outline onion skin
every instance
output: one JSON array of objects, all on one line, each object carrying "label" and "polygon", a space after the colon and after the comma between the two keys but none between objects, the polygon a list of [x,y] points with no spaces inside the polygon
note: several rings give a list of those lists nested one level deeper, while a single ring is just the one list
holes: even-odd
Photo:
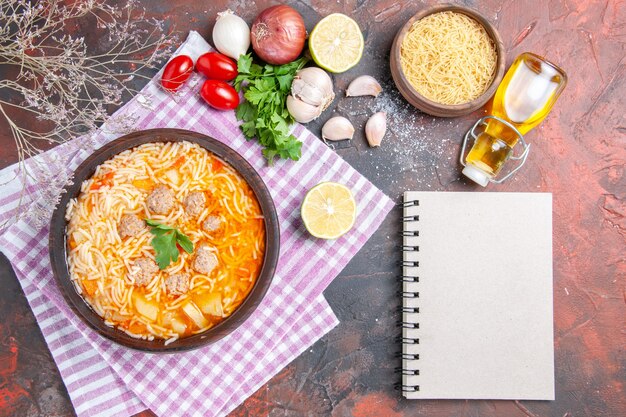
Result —
[{"label": "onion skin", "polygon": [[252,26],[251,31],[251,42],[254,50],[259,57],[264,61],[270,64],[277,65],[282,65],[295,60],[301,53],[304,47],[306,39],[306,28],[302,16],[294,9],[285,5],[277,5],[268,8],[259,14]]}]

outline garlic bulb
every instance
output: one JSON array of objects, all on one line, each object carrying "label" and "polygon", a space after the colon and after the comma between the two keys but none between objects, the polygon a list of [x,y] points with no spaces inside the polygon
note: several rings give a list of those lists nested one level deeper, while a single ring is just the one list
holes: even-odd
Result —
[{"label": "garlic bulb", "polygon": [[348,87],[346,91],[346,96],[361,96],[370,95],[376,97],[382,92],[382,88],[375,78],[368,75],[364,75],[358,77],[351,82]]},{"label": "garlic bulb", "polygon": [[378,112],[371,116],[367,122],[365,128],[365,134],[370,147],[376,147],[380,146],[380,144],[386,132],[386,118],[387,114],[384,112]]},{"label": "garlic bulb", "polygon": [[325,140],[337,141],[347,139],[352,139],[355,130],[353,126],[349,120],[341,116],[333,117],[326,122],[322,128],[322,138]]},{"label": "garlic bulb", "polygon": [[[296,121],[302,123],[306,123],[316,118],[328,107],[335,97],[333,90],[332,80],[324,70],[316,67],[309,67],[301,70],[297,73],[293,80],[291,88],[291,94],[287,99],[287,108]],[[316,110],[311,109],[312,106]],[[310,118],[313,114],[315,116]]]},{"label": "garlic bulb", "polygon": [[290,95],[287,98],[286,103],[287,109],[296,121],[300,123],[307,123],[317,118],[322,113],[321,107],[312,105],[305,102],[297,99]]},{"label": "garlic bulb", "polygon": [[232,58],[238,60],[239,56],[246,53],[250,45],[250,30],[246,22],[241,18],[228,9],[228,10],[219,13],[212,33],[214,43],[217,50],[223,54]]}]

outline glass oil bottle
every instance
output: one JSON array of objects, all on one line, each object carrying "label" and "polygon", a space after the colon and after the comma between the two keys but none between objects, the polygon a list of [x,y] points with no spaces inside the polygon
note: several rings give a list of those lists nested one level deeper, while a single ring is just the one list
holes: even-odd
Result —
[{"label": "glass oil bottle", "polygon": [[[479,119],[466,135],[461,154],[461,163],[464,167],[463,174],[484,187],[490,182],[500,183],[512,176],[524,164],[531,146],[525,142],[523,135],[538,125],[548,114],[567,83],[567,76],[560,68],[537,55],[530,53],[523,53],[515,59],[499,86],[491,103],[490,115]],[[505,162],[510,159],[520,161],[517,167],[501,178],[496,179]],[[464,161],[465,149],[470,138],[474,138],[474,143]],[[524,150],[517,157],[513,153],[514,148],[519,142]]]}]

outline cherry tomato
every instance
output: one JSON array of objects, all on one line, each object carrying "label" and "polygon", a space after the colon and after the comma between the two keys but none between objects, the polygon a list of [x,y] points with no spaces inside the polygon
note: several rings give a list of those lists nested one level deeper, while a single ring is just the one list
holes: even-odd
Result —
[{"label": "cherry tomato", "polygon": [[168,62],[164,69],[161,81],[163,88],[171,92],[177,91],[189,78],[193,70],[193,61],[188,55],[179,55]]},{"label": "cherry tomato", "polygon": [[215,80],[207,80],[203,85],[200,94],[203,99],[211,106],[219,110],[233,110],[239,105],[239,96],[233,87],[223,81]]},{"label": "cherry tomato", "polygon": [[238,74],[236,62],[230,58],[222,54],[214,52],[208,52],[199,57],[196,63],[196,70],[200,73],[204,75],[209,79],[228,81],[233,80]]}]

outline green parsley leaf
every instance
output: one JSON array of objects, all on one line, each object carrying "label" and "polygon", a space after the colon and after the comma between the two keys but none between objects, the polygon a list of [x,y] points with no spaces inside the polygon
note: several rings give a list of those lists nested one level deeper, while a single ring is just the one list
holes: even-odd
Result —
[{"label": "green parsley leaf", "polygon": [[171,231],[161,229],[153,228],[155,229],[151,229],[150,232],[157,237],[163,236],[163,235],[167,234],[171,234]]},{"label": "green parsley leaf", "polygon": [[279,84],[281,92],[282,91],[289,91],[291,87],[291,86],[294,76],[293,74],[288,74],[284,75],[280,75],[276,77],[277,80]]},{"label": "green parsley leaf", "polygon": [[184,234],[175,228],[147,218],[146,222],[151,228],[150,232],[156,236],[151,241],[151,245],[155,251],[155,259],[158,265],[161,270],[165,269],[172,262],[177,262],[179,255],[179,246],[188,253],[193,253],[193,242]]},{"label": "green parsley leaf", "polygon": [[286,156],[280,155],[284,158],[288,157],[294,160],[298,160],[301,155],[301,150],[302,142],[298,141],[292,134],[291,136],[291,140],[285,143],[284,147],[283,147],[282,151]]},{"label": "green parsley leaf", "polygon": [[275,131],[280,133],[283,138],[287,138],[288,140],[289,130],[289,126],[284,118],[277,114],[273,114],[271,117],[271,122],[273,123],[274,129]]},{"label": "green parsley leaf", "polygon": [[241,55],[238,61],[238,75],[235,81],[235,87],[237,91],[244,91],[245,100],[239,105],[236,111],[236,118],[244,123],[239,126],[247,139],[256,138],[263,147],[263,154],[271,165],[275,157],[286,158],[297,160],[301,157],[301,144],[294,135],[289,134],[289,126],[294,122],[293,118],[286,109],[286,99],[290,92],[291,85],[295,75],[306,63],[308,59],[304,57],[285,65],[277,66],[267,64],[263,66],[253,63],[252,55]]},{"label": "green parsley leaf", "polygon": [[256,118],[256,111],[255,107],[248,102],[244,101],[237,107],[236,111],[236,115],[239,120],[250,121]]},{"label": "green parsley leaf", "polygon": [[161,270],[165,269],[172,261],[175,263],[178,259],[179,252],[176,246],[176,234],[173,232],[169,232],[162,235],[154,237],[151,242],[151,244],[155,251],[155,258],[158,265]]},{"label": "green parsley leaf", "polygon": [[176,235],[177,241],[181,248],[190,254],[193,252],[193,243],[187,236],[182,233],[178,231],[177,230]]},{"label": "green parsley leaf", "polygon": [[145,219],[146,224],[154,229],[163,230],[174,230],[176,229],[172,227],[156,221],[149,219]]},{"label": "green parsley leaf", "polygon": [[270,90],[271,88],[267,88],[260,86],[265,89],[262,89],[256,86],[261,83],[256,83],[255,85],[250,87],[245,93],[244,96],[249,103],[254,106],[261,107],[267,103],[268,101],[272,99],[272,94],[276,94]]},{"label": "green parsley leaf", "polygon": [[239,75],[240,74],[250,74],[250,68],[252,64],[252,59],[251,54],[247,54],[249,55],[241,55],[237,63],[237,67]]},{"label": "green parsley leaf", "polygon": [[270,165],[274,164],[273,163],[274,158],[278,155],[278,152],[275,150],[267,148],[265,148],[262,152],[268,161],[270,161]]}]

